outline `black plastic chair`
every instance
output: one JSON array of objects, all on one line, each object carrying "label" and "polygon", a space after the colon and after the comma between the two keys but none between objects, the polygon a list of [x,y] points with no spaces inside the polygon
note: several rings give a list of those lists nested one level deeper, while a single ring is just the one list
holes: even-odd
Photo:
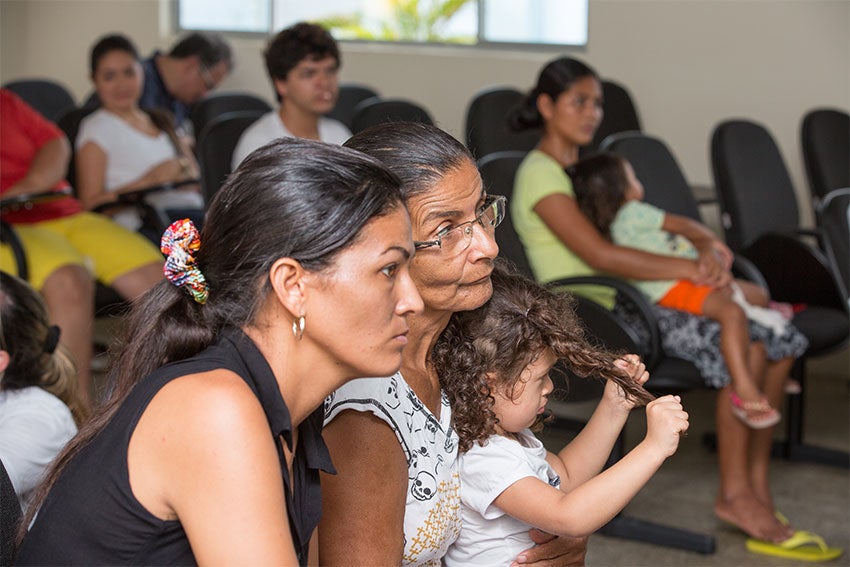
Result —
[{"label": "black plastic chair", "polygon": [[1,460],[0,462],[0,565],[11,565],[15,556],[17,533],[22,517],[22,511],[16,494],[10,478]]},{"label": "black plastic chair", "polygon": [[603,96],[603,118],[592,140],[588,145],[581,148],[580,154],[585,155],[599,149],[603,142],[609,135],[620,132],[633,131],[642,131],[641,124],[636,106],[630,93],[624,85],[609,79],[601,80]]},{"label": "black plastic chair", "polygon": [[801,127],[801,148],[810,188],[815,205],[815,212],[819,213],[819,204],[830,191],[850,186],[850,115],[846,112],[835,109],[815,109],[805,114]]},{"label": "black plastic chair", "polygon": [[351,129],[355,109],[359,103],[372,98],[379,98],[380,96],[378,92],[369,86],[351,83],[340,84],[338,97],[335,107],[325,116],[342,122],[347,128]]},{"label": "black plastic chair", "polygon": [[480,159],[494,152],[513,150],[527,152],[534,148],[540,139],[541,133],[540,129],[534,129],[521,132],[516,132],[510,129],[507,122],[507,117],[510,110],[524,99],[525,95],[518,90],[510,87],[489,87],[476,93],[471,100],[466,113],[465,126],[467,146],[476,158]]},{"label": "black plastic chair", "polygon": [[226,113],[218,117],[208,124],[198,137],[196,145],[196,151],[198,158],[201,172],[202,186],[205,202],[208,207],[216,193],[232,170],[232,159],[233,153],[242,133],[265,113],[259,110],[242,111]]},{"label": "black plastic chair", "polygon": [[61,115],[76,106],[74,99],[66,87],[55,81],[46,79],[27,79],[8,82],[2,87],[10,90],[52,122],[56,122]]},{"label": "black plastic chair", "polygon": [[235,92],[216,92],[208,95],[193,106],[191,117],[194,135],[198,139],[208,124],[215,119],[225,114],[240,111],[257,111],[265,113],[273,109],[265,100],[251,93]]},{"label": "black plastic chair", "polygon": [[[650,372],[650,378],[645,387],[656,394],[680,393],[703,388],[705,383],[698,371],[690,362],[663,354],[658,327],[648,301],[638,290],[623,280],[602,276],[590,276],[563,279],[548,284],[555,289],[586,284],[603,285],[616,290],[622,301],[628,301],[640,316],[648,332],[645,340],[638,337],[633,329],[613,313],[591,300],[575,293],[576,311],[592,336],[609,348],[640,354]],[[621,513],[599,531],[603,534],[706,554],[714,553],[715,541],[712,536],[696,533],[627,516]],[[479,160],[478,164],[485,187],[491,193],[511,196],[516,171],[525,156],[525,152],[507,151],[493,153]],[[501,255],[531,278],[531,270],[522,244],[514,229],[508,212],[505,219],[495,232]],[[573,377],[568,380],[569,399],[575,401],[598,398],[601,394],[601,385],[593,381]],[[625,443],[622,434],[609,459],[609,465],[624,455]],[[566,420],[556,415],[556,423],[573,430],[585,424],[571,419]]]},{"label": "black plastic chair", "polygon": [[803,443],[803,413],[805,389],[805,361],[807,357],[824,355],[844,347],[850,336],[850,319],[846,295],[838,275],[829,259],[829,253],[823,232],[818,229],[804,229],[799,226],[796,197],[785,163],[774,140],[766,128],[754,122],[743,120],[731,120],[720,123],[714,130],[711,142],[711,158],[713,174],[721,208],[726,241],[734,251],[750,260],[763,275],[774,300],[807,305],[806,309],[796,315],[793,322],[809,339],[810,344],[805,356],[797,360],[792,374],[803,386],[803,394],[789,397],[788,425],[789,437],[786,441],[784,456],[792,460],[806,460],[847,467],[850,463],[847,453],[813,447]]},{"label": "black plastic chair", "polygon": [[848,225],[850,217],[850,187],[833,190],[826,194],[821,203],[819,215],[819,224],[828,245],[828,251],[832,262],[844,285],[844,295],[850,302],[850,229]]},{"label": "black plastic chair", "polygon": [[[609,136],[603,143],[603,150],[615,152],[629,160],[637,176],[643,184],[645,193],[644,200],[671,213],[689,217],[701,222],[696,200],[672,152],[661,139],[636,132],[627,132]],[[797,450],[794,444],[802,438],[803,405],[799,394],[789,397],[786,425],[786,441],[777,447],[781,455],[793,454]],[[770,285],[755,265],[742,255],[737,255],[733,267],[737,274],[769,289]],[[818,320],[804,311],[795,315],[794,323],[818,348],[820,333]],[[795,367],[795,377],[802,372],[803,366]]]},{"label": "black plastic chair", "polygon": [[412,122],[419,122],[427,124],[434,124],[432,117],[426,109],[417,103],[408,100],[398,99],[371,98],[360,102],[355,108],[351,123],[351,132],[355,134],[373,125],[389,122],[405,121]]}]

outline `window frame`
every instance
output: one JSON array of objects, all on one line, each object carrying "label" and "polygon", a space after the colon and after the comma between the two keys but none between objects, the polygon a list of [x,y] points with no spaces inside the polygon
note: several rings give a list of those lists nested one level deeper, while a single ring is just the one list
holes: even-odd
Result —
[{"label": "window frame", "polygon": [[[586,12],[587,16],[585,20],[586,32],[585,43],[577,44],[490,41],[483,38],[483,25],[486,8],[486,0],[477,0],[479,14],[476,33],[477,42],[472,44],[432,41],[408,41],[353,39],[345,39],[335,38],[338,43],[343,44],[393,47],[398,46],[407,47],[452,48],[471,50],[486,50],[547,51],[583,52],[587,50],[590,40],[590,28],[591,0],[583,0],[587,3]],[[183,27],[180,18],[180,5],[183,0],[174,0],[170,2],[173,27],[177,34],[196,31],[209,31],[216,32],[228,37],[251,39],[266,38],[277,32],[272,28],[275,18],[275,0],[264,0],[268,6],[270,29],[264,32],[256,31],[229,30]]]}]

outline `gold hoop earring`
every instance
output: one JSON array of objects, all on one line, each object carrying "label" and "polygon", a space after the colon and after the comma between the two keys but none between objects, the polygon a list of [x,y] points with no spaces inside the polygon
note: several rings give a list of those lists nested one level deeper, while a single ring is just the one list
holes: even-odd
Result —
[{"label": "gold hoop earring", "polygon": [[293,320],[292,327],[292,331],[294,336],[297,340],[301,340],[303,336],[306,324],[306,320],[304,315],[302,315],[297,318]]}]

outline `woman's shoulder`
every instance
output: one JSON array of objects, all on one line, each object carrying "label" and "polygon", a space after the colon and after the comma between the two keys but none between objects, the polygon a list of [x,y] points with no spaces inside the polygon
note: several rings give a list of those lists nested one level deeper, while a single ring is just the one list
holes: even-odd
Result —
[{"label": "woman's shoulder", "polygon": [[112,113],[102,108],[99,108],[81,120],[75,144],[78,149],[84,144],[90,141],[94,141],[105,148],[108,147],[108,141],[110,136],[114,135],[114,130],[123,126],[123,121]]},{"label": "woman's shoulder", "polygon": [[520,199],[529,199],[532,203],[536,203],[544,197],[554,193],[561,193],[573,196],[572,183],[563,168],[557,161],[542,151],[532,150],[520,165],[516,175],[514,197]]},{"label": "woman's shoulder", "polygon": [[108,125],[121,120],[116,115],[103,108],[99,108],[94,111],[83,118],[80,122],[80,132],[86,129],[103,125]]}]

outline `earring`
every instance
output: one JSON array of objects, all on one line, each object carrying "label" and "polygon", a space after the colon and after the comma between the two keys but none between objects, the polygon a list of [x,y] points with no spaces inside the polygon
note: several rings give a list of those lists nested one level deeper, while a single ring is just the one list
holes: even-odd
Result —
[{"label": "earring", "polygon": [[292,331],[294,336],[296,340],[300,340],[303,336],[306,324],[306,320],[304,315],[302,315],[297,318],[293,320],[292,327]]}]

